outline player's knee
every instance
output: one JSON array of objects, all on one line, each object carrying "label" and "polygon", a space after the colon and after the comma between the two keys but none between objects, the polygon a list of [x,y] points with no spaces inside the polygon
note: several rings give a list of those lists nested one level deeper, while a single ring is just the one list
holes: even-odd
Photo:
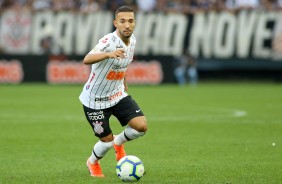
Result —
[{"label": "player's knee", "polygon": [[139,136],[143,136],[147,131],[148,130],[147,125],[147,123],[145,122],[141,124],[141,126],[136,130],[139,132]]},{"label": "player's knee", "polygon": [[147,127],[147,123],[145,118],[144,120],[139,122],[137,126],[133,127],[135,130],[141,133],[145,133],[146,132],[148,128]]},{"label": "player's knee", "polygon": [[148,128],[147,121],[145,117],[144,120],[144,121],[142,125],[142,132],[147,132]]},{"label": "player's knee", "polygon": [[147,124],[145,121],[144,124],[143,122],[137,131],[141,132],[145,132],[143,133],[147,132],[148,127],[147,129]]},{"label": "player's knee", "polygon": [[145,130],[147,129],[143,128],[142,130],[141,126],[135,127],[137,126],[133,127],[129,126],[125,129],[124,133],[128,140],[138,139],[136,138],[143,136],[146,132]]},{"label": "player's knee", "polygon": [[112,134],[109,135],[98,139],[100,139],[100,141],[105,142],[112,142],[114,139]]}]

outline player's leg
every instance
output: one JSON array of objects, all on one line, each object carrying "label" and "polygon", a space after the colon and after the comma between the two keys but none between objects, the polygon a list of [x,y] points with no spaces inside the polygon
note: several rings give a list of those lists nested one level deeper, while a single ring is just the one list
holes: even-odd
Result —
[{"label": "player's leg", "polygon": [[116,145],[121,145],[127,141],[134,140],[132,139],[136,139],[141,136],[142,136],[146,133],[147,129],[147,124],[145,116],[141,116],[131,119],[128,123],[128,125],[123,132],[122,131],[119,135],[115,136],[114,143]]},{"label": "player's leg", "polygon": [[99,141],[95,144],[90,157],[87,160],[86,164],[88,169],[91,176],[96,177],[104,177],[104,174],[102,173],[102,169],[99,161],[108,151],[113,145],[113,142],[105,142]]},{"label": "player's leg", "polygon": [[99,138],[99,140],[94,146],[90,156],[87,161],[86,163],[89,170],[91,176],[98,177],[104,177],[99,161],[99,160],[103,158],[106,154],[113,146],[113,136],[111,130],[109,126],[109,119],[112,113],[108,110],[96,110],[88,108],[84,106],[84,111],[87,119],[93,130],[95,134],[95,136]]},{"label": "player's leg", "polygon": [[90,157],[89,158],[89,162],[93,164],[94,163],[99,160],[103,158],[106,154],[113,146],[113,135],[111,134],[107,136],[102,138],[99,138],[99,140],[94,146]]},{"label": "player's leg", "polygon": [[113,111],[113,114],[117,117],[120,122],[122,126],[124,126],[129,125],[121,133],[115,136],[114,141],[114,148],[116,152],[116,159],[118,160],[125,156],[126,154],[124,150],[124,143],[131,140],[135,139],[143,135],[144,135],[147,130],[147,124],[146,119],[143,113],[136,102],[130,97],[132,96],[128,96],[119,102],[115,107]]}]

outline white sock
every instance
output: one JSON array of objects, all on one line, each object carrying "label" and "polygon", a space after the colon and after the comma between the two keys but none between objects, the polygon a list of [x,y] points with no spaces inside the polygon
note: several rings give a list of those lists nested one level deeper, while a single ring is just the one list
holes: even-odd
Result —
[{"label": "white sock", "polygon": [[126,142],[127,141],[135,139],[145,134],[145,132],[139,132],[129,126],[127,126],[124,131],[119,134],[115,136],[114,140],[114,144],[115,144],[119,146]]},{"label": "white sock", "polygon": [[94,164],[94,162],[100,159],[111,149],[113,145],[113,141],[109,142],[106,142],[98,141],[94,146],[92,153],[89,159],[89,162],[92,164]]},{"label": "white sock", "polygon": [[124,131],[114,137],[114,144],[119,146],[123,144],[123,143],[127,141],[127,140],[124,135]]}]

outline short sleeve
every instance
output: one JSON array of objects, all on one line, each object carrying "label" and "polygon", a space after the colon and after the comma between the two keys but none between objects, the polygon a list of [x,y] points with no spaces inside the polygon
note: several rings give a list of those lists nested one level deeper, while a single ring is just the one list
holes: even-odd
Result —
[{"label": "short sleeve", "polygon": [[98,43],[89,53],[90,54],[100,53],[109,52],[109,49],[111,45],[111,35],[109,34],[107,35],[106,35],[102,38],[100,39]]}]

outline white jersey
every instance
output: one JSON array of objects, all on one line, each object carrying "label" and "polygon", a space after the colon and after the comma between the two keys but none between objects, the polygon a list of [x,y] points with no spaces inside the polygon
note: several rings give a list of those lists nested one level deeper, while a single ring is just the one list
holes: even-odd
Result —
[{"label": "white jersey", "polygon": [[134,35],[130,36],[130,42],[127,47],[122,40],[118,36],[116,32],[105,35],[102,39],[100,39],[98,44],[88,53],[91,54],[106,52],[112,52],[119,49],[125,49],[125,59],[110,58],[103,60],[92,65],[91,72],[88,80],[84,86],[83,90],[79,97],[80,100],[83,105],[89,108],[96,109],[103,109],[111,107],[118,103],[120,100],[128,95],[124,89],[124,77],[128,66],[131,62],[133,60],[134,50],[136,42]]}]

